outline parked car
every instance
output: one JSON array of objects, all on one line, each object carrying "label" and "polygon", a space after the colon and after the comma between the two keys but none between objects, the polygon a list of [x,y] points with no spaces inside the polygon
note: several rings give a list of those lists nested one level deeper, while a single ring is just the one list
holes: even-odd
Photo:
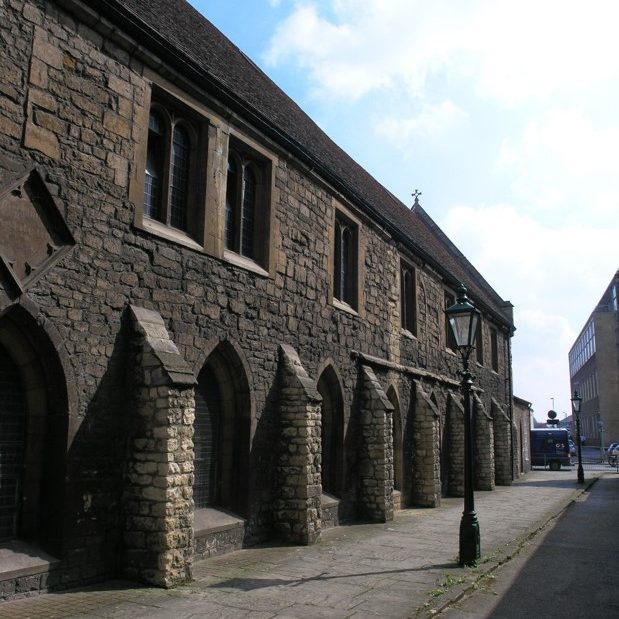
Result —
[{"label": "parked car", "polygon": [[608,448],[606,454],[608,463],[611,465],[616,465],[619,457],[619,443],[611,443]]},{"label": "parked car", "polygon": [[568,443],[570,456],[572,456],[576,455],[576,446],[573,440],[571,439],[569,439]]}]

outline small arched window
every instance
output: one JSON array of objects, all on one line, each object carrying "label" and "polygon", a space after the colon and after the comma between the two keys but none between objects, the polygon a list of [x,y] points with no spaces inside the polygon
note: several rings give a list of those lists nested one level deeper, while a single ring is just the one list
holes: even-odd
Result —
[{"label": "small arched window", "polygon": [[165,124],[160,114],[156,110],[151,110],[149,118],[149,123],[147,153],[145,174],[144,193],[144,215],[157,220],[161,220],[161,204],[164,162],[165,144]]},{"label": "small arched window", "polygon": [[265,263],[266,253],[264,246],[267,234],[268,223],[267,218],[268,212],[263,180],[265,173],[265,165],[255,158],[241,151],[231,150],[229,154],[228,164],[225,213],[225,229],[224,240],[226,249],[257,262],[261,264]]},{"label": "small arched window", "polygon": [[402,328],[411,333],[416,335],[416,296],[415,275],[414,268],[402,262],[401,269],[401,324]]},{"label": "small arched window", "polygon": [[180,230],[187,231],[189,222],[188,208],[189,202],[189,189],[192,149],[192,131],[189,124],[181,118],[176,118],[172,112],[159,105],[155,105],[150,111],[144,186],[143,215]]},{"label": "small arched window", "polygon": [[357,229],[355,225],[344,219],[337,214],[335,222],[335,231],[334,290],[333,294],[336,299],[356,309],[357,281]]},{"label": "small arched window", "polygon": [[187,194],[189,174],[189,158],[190,142],[188,134],[185,127],[176,125],[173,132],[171,164],[170,169],[170,223],[172,226],[182,230],[186,229],[187,215]]}]

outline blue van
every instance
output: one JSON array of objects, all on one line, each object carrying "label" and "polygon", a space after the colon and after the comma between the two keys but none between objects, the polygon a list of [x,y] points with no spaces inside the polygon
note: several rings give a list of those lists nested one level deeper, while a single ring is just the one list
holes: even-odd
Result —
[{"label": "blue van", "polygon": [[533,429],[530,431],[531,459],[532,466],[538,466],[549,467],[552,471],[560,470],[561,466],[571,466],[568,429]]}]

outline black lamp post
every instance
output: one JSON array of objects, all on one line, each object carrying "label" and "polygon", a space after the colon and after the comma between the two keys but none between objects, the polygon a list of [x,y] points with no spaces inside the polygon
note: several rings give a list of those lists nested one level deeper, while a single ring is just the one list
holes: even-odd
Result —
[{"label": "black lamp post", "polygon": [[582,397],[580,397],[577,390],[576,390],[571,400],[573,412],[576,416],[577,449],[578,459],[577,479],[579,483],[584,484],[584,473],[582,465],[581,442],[580,414],[582,401]]},{"label": "black lamp post", "polygon": [[473,377],[469,370],[469,356],[474,348],[480,313],[470,302],[466,294],[466,288],[461,284],[458,290],[458,297],[455,304],[445,310],[459,351],[462,357],[463,368],[461,385],[464,398],[464,509],[460,525],[459,550],[459,565],[473,565],[480,557],[480,531],[474,504],[473,477],[473,443],[470,393],[473,382]]}]

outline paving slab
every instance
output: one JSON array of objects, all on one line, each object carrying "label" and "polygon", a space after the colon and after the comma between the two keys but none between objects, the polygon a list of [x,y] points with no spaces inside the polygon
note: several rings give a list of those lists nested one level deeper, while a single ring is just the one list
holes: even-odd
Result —
[{"label": "paving slab", "polygon": [[[0,604],[0,619],[102,618],[109,619],[175,619],[212,618],[287,619],[336,618],[341,619],[429,617],[458,600],[477,583],[515,555],[516,551],[584,492],[586,487],[577,485],[575,471],[564,470],[556,472],[537,470],[509,486],[474,494],[480,526],[482,559],[475,568],[462,568],[457,565],[459,526],[463,505],[463,499],[444,498],[440,507],[432,509],[407,509],[397,512],[394,521],[382,524],[353,524],[324,531],[320,542],[312,546],[263,546],[250,548],[196,562],[193,582],[173,590],[161,590],[119,580],[74,590],[39,595]],[[587,485],[605,472],[591,472]]]}]

